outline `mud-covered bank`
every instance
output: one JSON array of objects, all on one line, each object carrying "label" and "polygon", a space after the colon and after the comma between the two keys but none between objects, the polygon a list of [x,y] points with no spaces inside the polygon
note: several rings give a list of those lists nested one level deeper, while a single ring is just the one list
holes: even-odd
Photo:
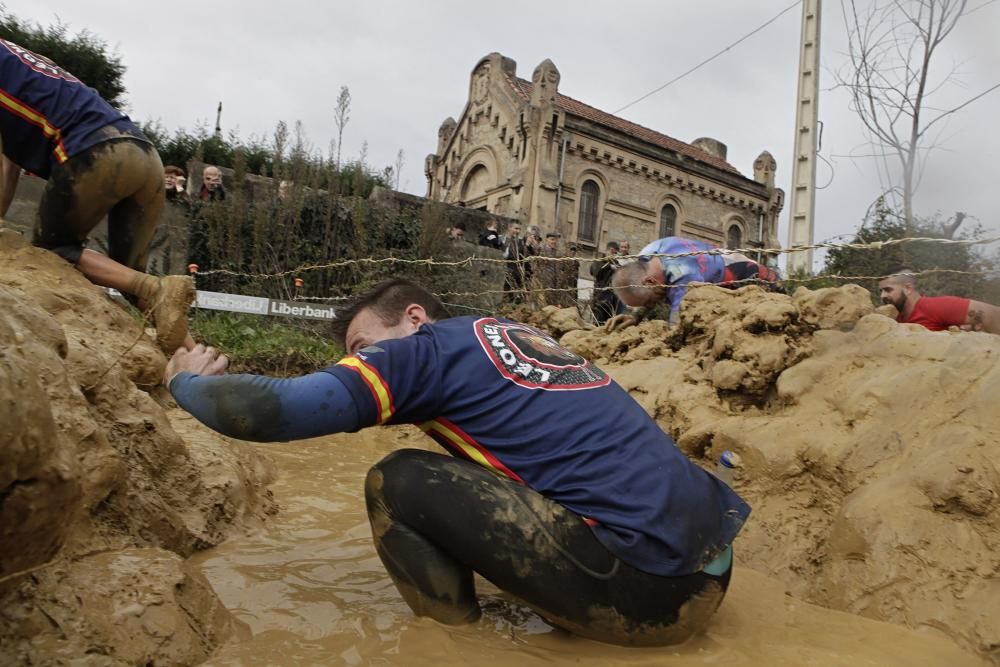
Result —
[{"label": "mud-covered bank", "polygon": [[1000,664],[1000,344],[1000,336],[956,331],[933,333],[915,325],[902,325],[874,311],[867,291],[850,285],[815,291],[800,289],[793,297],[765,293],[751,286],[734,292],[708,286],[692,290],[684,301],[680,326],[672,332],[655,320],[610,336],[595,330],[570,331],[561,342],[604,364],[611,375],[634,395],[689,456],[709,467],[726,449],[739,452],[745,464],[735,484],[755,509],[737,543],[745,565],[783,581],[795,596],[824,606],[916,628],[936,628],[966,648]]},{"label": "mud-covered bank", "polygon": [[56,255],[33,248],[13,231],[0,232],[0,543],[0,664],[63,664],[82,659],[88,664],[196,664],[241,629],[201,575],[186,563],[187,556],[260,525],[276,506],[266,485],[273,479],[273,465],[249,446],[221,440],[193,423],[174,429],[163,407],[171,400],[156,389],[166,360],[139,323]]}]

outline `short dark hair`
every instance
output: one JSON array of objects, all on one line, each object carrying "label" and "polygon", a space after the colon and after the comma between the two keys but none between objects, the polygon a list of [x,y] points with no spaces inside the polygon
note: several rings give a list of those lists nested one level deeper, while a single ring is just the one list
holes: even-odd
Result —
[{"label": "short dark hair", "polygon": [[467,231],[467,226],[465,222],[463,221],[457,221],[453,226],[453,228],[462,230],[463,231]]},{"label": "short dark hair", "polygon": [[347,329],[354,318],[364,309],[369,309],[375,314],[388,326],[398,324],[402,317],[404,309],[411,304],[417,304],[423,307],[432,321],[447,319],[451,316],[440,300],[428,290],[415,282],[406,279],[394,278],[382,282],[363,294],[348,306],[336,310],[336,318],[332,324],[332,333],[335,341],[341,345],[345,345]]},{"label": "short dark hair", "polygon": [[607,243],[606,249],[608,250],[612,249],[619,250],[620,246],[618,242],[614,241],[611,241]]},{"label": "short dark hair", "polygon": [[561,236],[560,234],[556,233],[548,233],[544,236],[548,239],[549,238],[560,238]]}]

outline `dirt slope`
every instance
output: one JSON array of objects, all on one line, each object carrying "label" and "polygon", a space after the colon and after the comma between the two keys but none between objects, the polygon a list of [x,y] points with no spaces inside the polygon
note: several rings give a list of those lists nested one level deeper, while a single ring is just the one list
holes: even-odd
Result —
[{"label": "dirt slope", "polygon": [[867,292],[855,286],[811,292],[801,288],[793,298],[746,288],[734,292],[712,287],[693,289],[686,298],[679,329],[669,333],[662,322],[652,322],[609,336],[596,330],[567,332],[561,342],[608,365],[607,370],[634,395],[688,454],[709,467],[726,448],[738,452],[745,463],[735,485],[755,509],[737,544],[743,562],[786,583],[795,595],[822,605],[917,628],[929,626],[944,631],[963,646],[1000,663],[1000,337],[982,333],[930,332],[874,313]]},{"label": "dirt slope", "polygon": [[31,247],[17,234],[0,232],[0,544],[0,664],[55,664],[64,658],[82,659],[88,664],[191,664],[202,660],[239,627],[201,576],[187,567],[183,558],[258,524],[274,505],[265,485],[272,479],[269,464],[251,449],[210,436],[182,439],[173,429],[162,407],[148,392],[161,378],[165,359],[134,319],[57,256]]}]

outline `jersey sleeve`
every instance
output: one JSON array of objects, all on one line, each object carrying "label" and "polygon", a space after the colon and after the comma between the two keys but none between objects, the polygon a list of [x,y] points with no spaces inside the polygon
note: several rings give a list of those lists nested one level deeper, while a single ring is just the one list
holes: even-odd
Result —
[{"label": "jersey sleeve", "polygon": [[966,323],[970,304],[970,300],[965,298],[948,296],[926,298],[921,299],[927,303],[920,303],[921,308],[928,317],[944,326],[960,326]]},{"label": "jersey sleeve", "polygon": [[229,437],[258,442],[273,442],[295,440],[342,432],[351,432],[358,429],[358,411],[353,398],[341,381],[327,373],[315,373],[297,378],[281,379],[246,374],[202,376],[183,371],[172,378],[168,388],[180,407],[210,428]]},{"label": "jersey sleeve", "polygon": [[418,423],[431,420],[439,416],[443,402],[441,372],[438,361],[438,350],[433,336],[419,333],[404,338],[379,342],[343,359],[325,372],[335,375],[350,391],[358,408],[361,427],[384,424]]}]

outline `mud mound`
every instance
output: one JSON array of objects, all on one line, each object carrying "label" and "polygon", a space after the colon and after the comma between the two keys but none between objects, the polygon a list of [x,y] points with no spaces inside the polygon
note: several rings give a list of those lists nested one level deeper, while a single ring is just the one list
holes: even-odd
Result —
[{"label": "mud mound", "polygon": [[[636,397],[688,454],[710,467],[724,449],[739,452],[745,464],[737,478],[737,488],[755,508],[737,545],[744,562],[785,582],[794,594],[812,602],[882,620],[942,630],[964,646],[1000,664],[1000,414],[1000,337],[977,333],[934,333],[875,314],[865,290],[849,286],[827,290],[799,290],[792,298],[747,288],[732,292],[710,288],[693,289],[684,302],[679,328],[668,336],[669,350],[607,370]],[[578,351],[619,361],[623,354],[604,355],[607,343],[594,342],[599,332],[568,333],[562,340]],[[660,350],[664,332],[653,329],[653,340],[629,342],[631,353],[644,344]]]},{"label": "mud mound", "polygon": [[547,331],[557,338],[570,331],[593,328],[583,321],[575,307],[566,307],[562,308],[552,305],[536,308],[529,306],[521,305],[504,312],[503,316]]},{"label": "mud mound", "polygon": [[[137,322],[57,256],[31,247],[17,234],[0,231],[0,460],[0,539],[7,548],[0,550],[0,640],[6,657],[18,664],[42,662],[52,655],[102,654],[121,664],[190,664],[204,658],[228,633],[232,623],[208,587],[185,573],[182,558],[257,524],[274,505],[265,486],[271,479],[268,465],[247,447],[206,436],[182,441],[158,403],[139,387],[156,387],[166,360]],[[84,581],[116,581],[115,594],[101,602],[79,597]],[[144,605],[135,624],[111,623],[127,600]],[[195,640],[187,617],[214,629]],[[117,641],[126,627],[129,641]]]}]

